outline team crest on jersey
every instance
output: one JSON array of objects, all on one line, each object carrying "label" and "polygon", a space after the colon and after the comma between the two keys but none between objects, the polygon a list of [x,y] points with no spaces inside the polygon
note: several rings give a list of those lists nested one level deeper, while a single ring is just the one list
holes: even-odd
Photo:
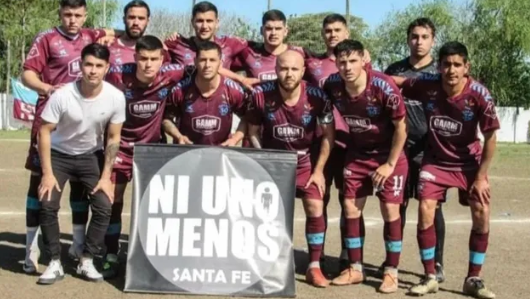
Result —
[{"label": "team crest on jersey", "polygon": [[304,128],[290,124],[281,124],[283,125],[278,125],[274,126],[273,131],[273,137],[278,140],[285,142],[293,142],[304,138]]},{"label": "team crest on jersey", "polygon": [[187,52],[186,52],[184,56],[184,59],[187,60],[191,60],[192,58],[192,54]]},{"label": "team crest on jersey", "polygon": [[315,68],[311,73],[315,76],[320,76],[322,74],[322,70],[319,66],[318,68]]},{"label": "team crest on jersey", "polygon": [[185,112],[188,113],[193,113],[194,111],[193,106],[193,102],[191,100],[187,100],[184,105],[185,107]]},{"label": "team crest on jersey", "polygon": [[256,60],[253,64],[253,68],[259,69],[263,67],[262,66],[261,62]]},{"label": "team crest on jersey", "polygon": [[369,106],[366,107],[367,113],[369,117],[374,117],[380,114],[380,108],[378,107],[369,105]]},{"label": "team crest on jersey", "polygon": [[435,110],[435,104],[434,100],[430,100],[427,104],[426,106],[426,110],[432,112]]},{"label": "team crest on jersey", "polygon": [[230,110],[230,108],[228,104],[224,102],[220,104],[218,108],[219,109],[219,113],[221,116],[225,116],[229,114]]},{"label": "team crest on jersey", "polygon": [[270,121],[274,121],[276,118],[273,112],[269,112],[267,113],[267,117]]},{"label": "team crest on jersey", "polygon": [[167,96],[169,92],[167,88],[165,88],[161,89],[158,93],[158,96],[160,100],[161,100],[167,97]]},{"label": "team crest on jersey", "polygon": [[462,112],[462,116],[464,121],[469,121],[473,120],[474,114],[474,112],[467,107]]},{"label": "team crest on jersey", "polygon": [[306,113],[302,115],[301,121],[304,126],[308,126],[311,122],[312,118],[312,115],[308,113]]},{"label": "team crest on jersey", "polygon": [[130,89],[125,89],[124,94],[126,99],[129,100],[133,99],[134,95],[133,97],[133,91]]}]

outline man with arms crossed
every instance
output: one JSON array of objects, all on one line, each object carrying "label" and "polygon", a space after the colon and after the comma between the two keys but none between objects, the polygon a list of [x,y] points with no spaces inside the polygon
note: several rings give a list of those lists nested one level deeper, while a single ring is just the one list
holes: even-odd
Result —
[{"label": "man with arms crossed", "polygon": [[[39,250],[37,242],[39,223],[40,203],[38,199],[38,187],[42,178],[41,165],[37,148],[37,137],[41,122],[40,115],[50,95],[61,86],[78,79],[81,74],[81,50],[87,45],[96,41],[103,36],[115,35],[113,30],[93,29],[82,28],[87,18],[86,0],[60,0],[59,5],[59,16],[61,25],[45,31],[37,35],[30,49],[23,67],[22,83],[39,94],[35,114],[35,118],[32,125],[30,145],[26,162],[25,168],[31,171],[30,185],[27,194],[26,223],[27,228],[26,239],[26,255],[23,268],[26,273],[35,273],[38,269]],[[88,215],[88,203],[82,183],[73,178],[70,182],[71,189],[70,198],[70,203],[72,211],[73,233],[73,243],[68,253],[76,259],[82,254]]]},{"label": "man with arms crossed", "polygon": [[359,41],[345,40],[335,47],[334,52],[339,73],[331,75],[324,84],[324,89],[339,112],[349,126],[349,136],[344,171],[344,199],[345,234],[344,243],[347,249],[350,266],[331,282],[335,285],[345,285],[361,283],[365,278],[362,253],[364,240],[361,234],[361,216],[368,196],[372,195],[375,188],[380,202],[380,209],[384,222],[384,236],[386,251],[386,257],[383,281],[378,290],[384,293],[395,293],[398,288],[398,268],[402,244],[401,225],[399,209],[403,199],[403,185],[407,177],[408,165],[403,150],[406,137],[405,107],[399,90],[390,77],[378,72],[364,69],[363,55],[364,47]]},{"label": "man with arms crossed", "polygon": [[[407,30],[407,41],[410,51],[410,56],[392,64],[385,70],[386,74],[392,76],[401,76],[409,78],[414,78],[426,74],[438,74],[435,61],[431,54],[432,47],[434,46],[436,30],[434,25],[430,19],[426,18],[420,18],[413,21],[409,26]],[[425,117],[421,101],[410,99],[405,97],[404,99],[407,112],[407,139],[405,150],[409,164],[409,172],[405,188],[404,201],[400,208],[402,235],[406,222],[406,215],[408,204],[410,198],[418,198],[417,191],[420,170],[426,144],[427,123]],[[444,282],[443,259],[443,252],[445,236],[445,224],[440,201],[435,214],[435,227],[437,238],[437,243],[435,252],[436,270],[437,281]],[[379,270],[383,271],[384,265]]]},{"label": "man with arms crossed", "polygon": [[112,214],[105,242],[107,249],[103,274],[105,278],[115,277],[118,273],[119,266],[118,262],[119,240],[121,232],[121,215],[123,208],[123,196],[128,182],[132,179],[133,153],[135,143],[159,143],[161,128],[166,102],[171,90],[185,75],[184,67],[176,64],[163,64],[163,44],[156,36],[145,35],[136,41],[135,60],[136,62],[110,68],[106,80],[115,86],[123,92],[127,101],[126,113],[127,117],[122,129],[120,147],[112,173],[112,182],[116,185],[114,194],[115,200],[112,209]]},{"label": "man with arms crossed", "polygon": [[[88,229],[82,255],[76,273],[91,281],[101,281],[104,277],[94,268],[93,257],[98,254],[109,223],[113,193],[113,187],[110,179],[113,165],[119,147],[120,133],[125,117],[125,99],[121,91],[102,80],[109,68],[109,52],[106,47],[98,44],[91,44],[83,48],[81,65],[82,79],[65,85],[59,89],[51,96],[42,113],[42,124],[39,131],[38,145],[39,153],[42,163],[42,179],[38,190],[42,206],[40,212],[40,220],[45,248],[51,259],[48,267],[38,280],[39,284],[51,284],[65,277],[60,258],[61,250],[58,214],[60,207],[61,192],[67,180],[76,177],[89,192],[92,215]],[[108,135],[103,170],[102,168],[104,135],[105,129]]]},{"label": "man with arms crossed", "polygon": [[[221,65],[221,47],[214,42],[206,41],[197,44],[195,63],[195,74],[181,81],[172,91],[166,109],[166,114],[163,124],[164,130],[180,144],[192,144],[234,146],[244,137],[244,130],[240,129],[230,137],[233,112],[242,119],[247,107],[247,93],[234,81],[219,74],[218,71]],[[178,129],[172,122],[176,116],[179,120]],[[243,120],[239,126],[245,127]]]},{"label": "man with arms crossed", "polygon": [[[487,299],[494,298],[495,294],[486,288],[484,282],[480,276],[488,245],[490,227],[489,222],[491,193],[487,174],[496,146],[496,132],[500,127],[493,98],[487,88],[469,76],[469,65],[467,48],[459,42],[448,42],[439,51],[438,63],[440,75],[424,75],[419,78],[406,80],[402,77],[394,77],[397,83],[402,86],[402,93],[406,97],[423,101],[428,125],[427,146],[420,174],[419,189],[420,202],[417,237],[425,275],[419,284],[411,288],[411,294],[421,295],[438,292],[438,283],[436,279],[435,258],[436,236],[434,225],[435,210],[439,201],[445,199],[445,194],[449,188],[459,188],[459,203],[470,207],[472,216],[472,226],[469,243],[469,259],[468,272],[463,285],[463,292],[476,298]],[[484,148],[482,149],[477,133],[479,126],[484,138]]]},{"label": "man with arms crossed", "polygon": [[[278,57],[276,69],[278,80],[261,83],[256,86],[249,104],[247,119],[249,126],[248,134],[255,148],[262,148],[292,150],[299,152],[296,184],[297,190],[297,197],[302,197],[306,218],[306,237],[309,249],[310,263],[306,273],[306,279],[309,284],[318,287],[325,287],[330,284],[321,271],[319,262],[324,240],[325,223],[323,213],[324,204],[322,199],[325,191],[325,183],[323,173],[323,169],[334,142],[334,126],[330,103],[328,98],[320,88],[308,84],[301,79],[305,70],[302,54],[289,49]],[[310,152],[311,145],[315,142],[315,134],[317,126],[321,126],[322,134],[320,152]]]}]

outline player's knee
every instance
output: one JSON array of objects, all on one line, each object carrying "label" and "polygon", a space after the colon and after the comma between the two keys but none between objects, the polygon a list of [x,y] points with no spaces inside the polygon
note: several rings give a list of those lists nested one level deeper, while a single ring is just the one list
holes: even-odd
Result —
[{"label": "player's knee", "polygon": [[420,227],[420,229],[424,229],[428,228],[434,224],[434,218],[436,206],[437,202],[432,200],[422,200],[421,202],[420,200],[419,211],[419,220],[418,224]]},{"label": "player's knee", "polygon": [[347,197],[344,201],[343,205],[344,209],[344,215],[348,218],[353,218],[353,219],[361,217],[362,213],[362,211],[355,203],[355,199],[348,199]]},{"label": "player's knee", "polygon": [[388,222],[392,222],[396,220],[400,217],[400,204],[397,204],[380,202],[380,207],[383,218],[384,221]]},{"label": "player's knee", "polygon": [[308,199],[304,199],[304,208],[307,216],[310,217],[319,217],[324,214],[323,213],[323,201],[321,200]]}]

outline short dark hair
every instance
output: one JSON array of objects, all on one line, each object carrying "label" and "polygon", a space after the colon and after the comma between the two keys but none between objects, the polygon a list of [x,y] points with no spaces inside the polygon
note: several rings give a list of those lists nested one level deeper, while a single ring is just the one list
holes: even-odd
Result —
[{"label": "short dark hair", "polygon": [[467,47],[463,44],[459,42],[455,41],[451,41],[444,44],[440,49],[438,55],[438,61],[440,66],[442,61],[442,60],[446,58],[447,56],[458,55],[462,57],[465,63],[469,62],[468,61],[468,52]]},{"label": "short dark hair", "polygon": [[410,23],[407,29],[407,37],[409,37],[413,30],[417,27],[422,27],[431,29],[431,30],[433,37],[436,35],[436,28],[434,24],[431,19],[423,17],[421,18],[416,19]]},{"label": "short dark hair", "polygon": [[262,17],[262,25],[265,25],[266,22],[271,21],[281,21],[285,24],[287,20],[285,15],[282,11],[274,9],[273,9],[264,13]]},{"label": "short dark hair", "polygon": [[324,19],[323,22],[322,26],[324,27],[329,24],[331,24],[337,22],[343,23],[346,27],[347,26],[347,22],[345,18],[342,15],[334,13],[334,14],[327,15]]},{"label": "short dark hair", "polygon": [[129,10],[130,9],[136,7],[145,8],[147,11],[147,16],[150,17],[150,9],[148,5],[145,1],[141,0],[135,0],[131,1],[125,6],[123,12],[126,16]]},{"label": "short dark hair", "polygon": [[364,47],[362,43],[356,40],[348,39],[345,40],[337,44],[335,48],[333,50],[335,57],[338,57],[342,55],[342,54],[346,54],[348,57],[351,53],[356,52],[362,57],[364,54]]},{"label": "short dark hair", "polygon": [[110,57],[110,52],[107,46],[96,43],[92,43],[84,47],[81,53],[81,57],[83,61],[88,55],[93,56],[99,59],[105,60],[108,64]]},{"label": "short dark hair", "polygon": [[196,56],[199,56],[200,52],[204,51],[217,50],[218,53],[221,58],[222,54],[222,50],[220,46],[216,43],[211,41],[200,41],[196,43]]},{"label": "short dark hair", "polygon": [[143,50],[152,51],[157,50],[161,50],[163,49],[163,45],[161,41],[158,37],[151,35],[146,35],[141,37],[136,41],[135,52],[139,52]]},{"label": "short dark hair", "polygon": [[218,10],[216,6],[212,3],[208,1],[203,1],[194,5],[193,9],[192,10],[192,18],[194,18],[195,17],[197,13],[205,13],[211,11],[213,11],[214,12],[216,17],[218,16]]},{"label": "short dark hair", "polygon": [[70,7],[73,8],[83,7],[87,7],[87,5],[86,0],[61,0],[59,4],[60,8]]}]

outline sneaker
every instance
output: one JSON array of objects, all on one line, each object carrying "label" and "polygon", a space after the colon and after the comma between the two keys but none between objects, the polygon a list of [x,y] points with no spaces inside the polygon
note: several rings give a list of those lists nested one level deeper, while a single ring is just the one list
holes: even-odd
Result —
[{"label": "sneaker", "polygon": [[388,267],[384,269],[383,280],[378,290],[380,292],[386,294],[388,294],[397,292],[398,288],[398,271],[396,268]]},{"label": "sneaker", "polygon": [[32,274],[37,273],[38,269],[38,261],[40,257],[40,251],[37,247],[36,249],[31,249],[28,251],[26,251],[26,255],[25,260],[23,266],[23,271],[28,274]]},{"label": "sneaker", "polygon": [[339,276],[332,280],[331,284],[334,285],[339,286],[343,286],[353,284],[357,284],[363,282],[365,277],[363,270],[363,268],[361,264],[355,264],[353,265],[352,265],[347,269],[341,272]]},{"label": "sneaker", "polygon": [[329,282],[323,274],[320,268],[314,267],[312,268],[308,268],[306,274],[306,282],[316,287],[324,288],[328,286],[329,286]]},{"label": "sneaker", "polygon": [[81,259],[83,252],[84,244],[78,245],[80,244],[72,243],[70,247],[69,248],[68,253],[69,257],[75,261],[77,261]]},{"label": "sneaker", "polygon": [[443,283],[445,280],[445,275],[443,267],[440,263],[436,263],[435,269],[436,271],[436,278],[438,282],[439,283]]},{"label": "sneaker", "polygon": [[491,299],[495,298],[495,294],[492,291],[488,290],[484,284],[484,281],[479,277],[470,277],[465,280],[463,287],[463,293],[470,296],[481,299]]},{"label": "sneaker", "polygon": [[102,276],[106,279],[110,279],[115,277],[118,276],[119,270],[119,265],[118,256],[114,254],[108,254],[105,259],[105,261],[103,264],[103,271],[101,272]]},{"label": "sneaker", "polygon": [[60,260],[52,260],[45,271],[39,278],[37,282],[38,284],[45,285],[49,285],[53,284],[57,281],[63,280],[64,276],[64,271],[62,266]]},{"label": "sneaker", "polygon": [[425,295],[431,293],[437,293],[439,288],[439,286],[435,275],[429,274],[429,275],[423,278],[420,282],[420,283],[410,288],[410,293],[414,295]]},{"label": "sneaker", "polygon": [[104,281],[103,280],[103,276],[96,269],[93,263],[93,259],[82,259],[77,268],[77,274],[89,281],[96,282]]}]

